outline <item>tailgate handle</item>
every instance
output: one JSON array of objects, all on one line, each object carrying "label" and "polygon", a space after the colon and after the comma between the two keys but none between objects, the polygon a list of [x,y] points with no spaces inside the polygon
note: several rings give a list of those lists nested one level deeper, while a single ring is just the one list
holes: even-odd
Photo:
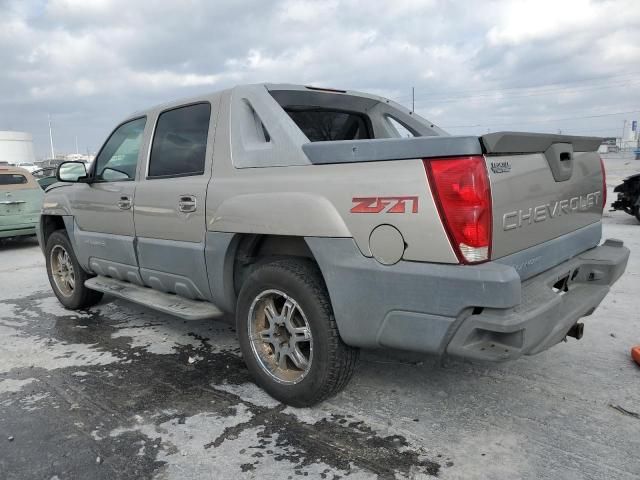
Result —
[{"label": "tailgate handle", "polygon": [[573,145],[570,143],[554,143],[544,153],[554,178],[555,182],[561,182],[569,180],[571,178],[573,170]]}]

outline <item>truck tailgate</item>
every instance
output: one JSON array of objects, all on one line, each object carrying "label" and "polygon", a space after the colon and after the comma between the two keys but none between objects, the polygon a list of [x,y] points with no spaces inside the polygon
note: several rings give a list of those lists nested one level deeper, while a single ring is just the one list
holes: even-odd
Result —
[{"label": "truck tailgate", "polygon": [[603,171],[597,150],[601,142],[600,138],[507,132],[484,135],[480,139],[483,146],[491,187],[493,216],[492,259],[497,259],[559,237],[600,221],[603,207],[604,195]]}]

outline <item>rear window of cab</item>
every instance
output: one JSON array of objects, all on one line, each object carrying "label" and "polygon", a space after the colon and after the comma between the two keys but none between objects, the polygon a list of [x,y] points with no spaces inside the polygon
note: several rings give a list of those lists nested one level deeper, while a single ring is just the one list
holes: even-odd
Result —
[{"label": "rear window of cab", "polygon": [[18,185],[27,184],[28,182],[27,178],[23,175],[19,174],[0,174],[0,186],[9,185]]}]

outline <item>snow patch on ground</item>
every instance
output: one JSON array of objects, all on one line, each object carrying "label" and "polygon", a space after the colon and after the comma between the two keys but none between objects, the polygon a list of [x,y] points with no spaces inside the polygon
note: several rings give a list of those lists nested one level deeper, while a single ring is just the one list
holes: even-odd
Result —
[{"label": "snow patch on ground", "polygon": [[40,402],[51,396],[49,392],[43,392],[45,393],[40,393],[27,396],[19,400],[21,405],[22,405],[22,409],[28,411],[33,411],[44,407],[39,405]]},{"label": "snow patch on ground", "polygon": [[22,380],[12,379],[6,379],[0,381],[0,393],[12,393],[21,391],[23,387],[35,381],[36,381],[35,377]]},{"label": "snow patch on ground", "polygon": [[[168,465],[160,477],[167,480],[190,478],[229,478],[229,470],[224,468],[219,471],[219,475],[213,475],[211,457],[217,457],[218,450],[211,447],[212,443],[222,435],[226,429],[250,421],[253,415],[246,406],[240,404],[234,406],[235,414],[230,416],[223,416],[213,413],[200,413],[184,419],[175,418],[157,425],[153,423],[140,423],[141,418],[134,418],[135,424],[129,427],[113,429],[109,434],[110,437],[116,437],[127,432],[138,431],[153,440],[161,438],[161,447],[157,459],[161,461],[166,461]],[[144,451],[144,445],[137,452],[141,455]],[[232,461],[233,455],[229,455],[228,461]]]},{"label": "snow patch on ground", "polygon": [[[253,415],[246,406],[240,404],[235,406],[236,414],[231,416],[221,416],[211,413],[202,413],[184,419],[183,423],[177,418],[157,425],[151,424],[140,424],[127,428],[119,428],[109,432],[112,438],[131,431],[139,431],[151,439],[161,438],[161,449],[156,460],[167,462],[166,467],[155,476],[164,480],[182,480],[186,478],[254,478],[278,480],[284,478],[295,471],[309,478],[332,478],[344,476],[345,473],[321,462],[302,467],[287,457],[295,460],[299,455],[294,448],[286,445],[278,446],[278,438],[264,435],[262,426],[248,426],[237,433],[229,433],[228,429],[251,420]],[[369,474],[354,467],[349,473],[349,479],[359,480],[371,478]],[[138,451],[138,456],[144,454],[145,446],[141,445]]]},{"label": "snow patch on ground", "polygon": [[[192,321],[188,322],[174,317],[161,316],[152,323],[145,317],[140,318],[130,317],[119,324],[118,331],[112,334],[112,338],[126,337],[130,339],[128,343],[133,348],[139,347],[152,354],[168,355],[174,354],[176,348],[194,345],[197,341],[194,335],[204,338],[213,338],[207,347],[212,352],[234,352],[237,348],[237,341],[232,331],[226,325],[210,320],[199,322]],[[215,332],[210,334],[209,329],[213,326],[217,327]]]},{"label": "snow patch on ground", "polygon": [[55,296],[50,296],[37,301],[35,304],[39,309],[46,313],[56,316],[63,316],[73,318],[75,317],[80,318],[89,318],[91,315],[87,313],[78,311],[71,311],[64,308],[60,303]]},{"label": "snow patch on ground", "polygon": [[263,390],[254,384],[252,383],[245,383],[237,385],[223,383],[221,384],[211,384],[211,387],[215,389],[236,395],[242,400],[251,404],[264,407],[271,408],[279,406],[280,402],[274,399]]},{"label": "snow patch on ground", "polygon": [[193,344],[193,339],[185,335],[181,335],[176,337],[163,329],[147,326],[139,327],[124,327],[119,329],[116,333],[112,334],[112,338],[128,337],[131,340],[127,343],[133,348],[143,347],[147,352],[154,354],[165,355],[174,354],[177,347]]},{"label": "snow patch on ground", "polygon": [[5,373],[17,368],[35,367],[50,370],[76,366],[105,365],[122,361],[121,359],[91,344],[71,344],[58,341],[51,338],[47,339],[26,334],[14,328],[0,324],[0,336],[4,339],[0,347],[0,356],[3,360],[0,364],[0,373]]},{"label": "snow patch on ground", "polygon": [[309,424],[314,424],[322,420],[328,419],[331,415],[331,413],[324,411],[322,405],[312,408],[296,408],[288,406],[283,411],[283,413],[293,415],[302,422]]}]

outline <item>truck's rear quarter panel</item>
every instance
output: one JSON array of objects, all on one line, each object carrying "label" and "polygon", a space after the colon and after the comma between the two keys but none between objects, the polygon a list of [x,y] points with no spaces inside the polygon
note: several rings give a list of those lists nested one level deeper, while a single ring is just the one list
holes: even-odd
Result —
[{"label": "truck's rear quarter panel", "polygon": [[[428,187],[425,170],[421,160],[404,160],[393,162],[378,162],[274,168],[236,169],[230,177],[216,175],[214,165],[214,176],[207,199],[208,229],[212,231],[305,236],[352,236],[364,256],[370,256],[369,237],[376,226],[386,224],[396,227],[403,235],[406,245],[404,260],[428,261],[442,263],[457,263]],[[390,213],[394,203],[389,203],[380,213],[352,213],[352,209],[359,204],[353,199],[408,197],[416,197],[416,212],[411,201],[407,201],[402,212]]]}]

